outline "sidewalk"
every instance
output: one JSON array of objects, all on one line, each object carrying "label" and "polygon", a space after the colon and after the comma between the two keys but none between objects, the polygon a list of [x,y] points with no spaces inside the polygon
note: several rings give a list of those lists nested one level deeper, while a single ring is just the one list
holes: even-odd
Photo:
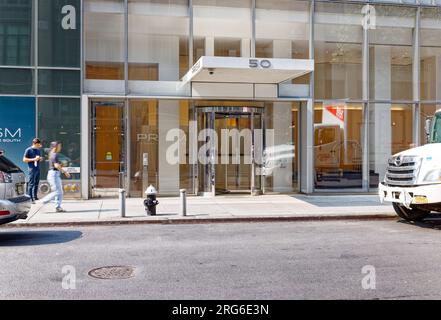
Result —
[{"label": "sidewalk", "polygon": [[4,226],[35,226],[68,225],[117,224],[128,223],[185,223],[259,221],[279,221],[341,219],[362,219],[391,218],[396,217],[391,204],[381,204],[377,195],[314,195],[310,196],[302,195],[276,195],[254,196],[236,195],[232,196],[218,196],[213,198],[201,197],[187,197],[187,216],[183,217],[179,215],[180,209],[180,197],[170,197],[158,198],[157,216],[147,216],[143,206],[143,199],[137,198],[127,198],[126,203],[126,217],[122,218],[119,212],[119,199],[65,200],[63,206],[67,212],[63,213],[55,213],[54,203],[41,207],[34,205],[27,220],[20,220]]}]

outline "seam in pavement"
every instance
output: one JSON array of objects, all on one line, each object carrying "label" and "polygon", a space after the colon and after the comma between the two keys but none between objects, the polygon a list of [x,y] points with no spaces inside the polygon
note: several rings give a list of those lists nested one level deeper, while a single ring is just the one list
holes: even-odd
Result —
[{"label": "seam in pavement", "polygon": [[317,216],[300,216],[288,217],[284,216],[274,217],[240,217],[218,218],[192,218],[194,217],[181,218],[146,220],[113,220],[91,221],[50,222],[32,223],[11,223],[0,226],[0,229],[15,228],[46,227],[57,227],[90,226],[105,225],[109,226],[114,225],[130,225],[153,224],[200,224],[223,223],[248,223],[271,222],[282,222],[333,221],[346,220],[350,221],[371,220],[394,220],[399,219],[394,215],[385,213],[383,214],[359,215]]}]

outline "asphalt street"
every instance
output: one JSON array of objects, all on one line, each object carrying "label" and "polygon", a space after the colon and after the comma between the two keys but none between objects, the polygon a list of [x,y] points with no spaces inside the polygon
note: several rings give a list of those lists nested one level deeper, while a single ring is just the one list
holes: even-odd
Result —
[{"label": "asphalt street", "polygon": [[[35,229],[21,228],[0,228],[0,299],[258,299],[441,299],[441,220],[433,220],[419,225],[393,220],[376,221],[331,221],[309,222],[200,224],[174,225],[129,225]],[[105,266],[131,266],[135,272],[127,279],[95,279],[88,274],[91,269]],[[366,290],[366,276],[370,277],[369,286]],[[368,265],[369,273],[362,272]]]}]

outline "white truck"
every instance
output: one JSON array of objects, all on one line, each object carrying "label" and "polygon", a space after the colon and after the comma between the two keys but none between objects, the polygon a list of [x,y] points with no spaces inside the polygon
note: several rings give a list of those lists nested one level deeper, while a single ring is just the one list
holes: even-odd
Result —
[{"label": "white truck", "polygon": [[383,181],[379,183],[378,191],[381,202],[391,202],[397,215],[406,220],[411,221],[417,221],[422,219],[432,212],[441,212],[441,109],[436,111],[433,118],[426,120],[426,133],[428,137],[428,144],[398,153],[389,158],[386,173]]}]

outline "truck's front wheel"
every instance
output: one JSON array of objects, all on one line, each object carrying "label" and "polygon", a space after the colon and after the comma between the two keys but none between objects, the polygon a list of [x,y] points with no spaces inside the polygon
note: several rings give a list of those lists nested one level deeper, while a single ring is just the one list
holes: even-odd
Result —
[{"label": "truck's front wheel", "polygon": [[398,216],[408,221],[419,221],[425,218],[430,212],[431,211],[427,211],[415,208],[409,209],[402,205],[397,203],[393,203],[393,207]]}]

